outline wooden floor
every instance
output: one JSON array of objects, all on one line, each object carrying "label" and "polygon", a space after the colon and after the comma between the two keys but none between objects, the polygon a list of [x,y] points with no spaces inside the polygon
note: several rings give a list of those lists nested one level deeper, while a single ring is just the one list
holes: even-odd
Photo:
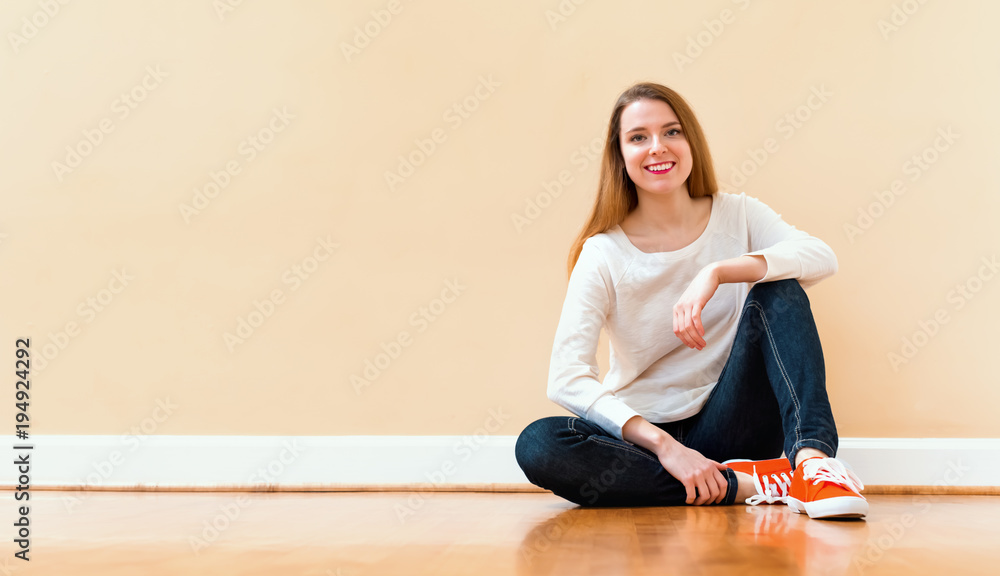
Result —
[{"label": "wooden floor", "polygon": [[773,575],[892,574],[950,576],[999,573],[1000,496],[869,496],[871,509],[867,521],[821,521],[794,514],[786,506],[672,507],[596,509],[580,508],[549,493],[465,493],[443,492],[397,493],[165,493],[32,491],[30,563],[13,558],[12,525],[18,504],[8,491],[0,505],[0,518],[7,527],[0,574],[93,575],[191,575],[200,574],[361,576],[366,575],[523,575],[644,574]]}]

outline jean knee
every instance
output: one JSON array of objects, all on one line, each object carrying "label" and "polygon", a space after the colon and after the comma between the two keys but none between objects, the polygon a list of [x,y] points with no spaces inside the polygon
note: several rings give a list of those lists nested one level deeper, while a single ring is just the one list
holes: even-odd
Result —
[{"label": "jean knee", "polygon": [[530,423],[519,435],[515,443],[515,459],[522,470],[527,474],[540,462],[544,462],[552,444],[555,439],[558,426],[565,426],[566,417],[546,417]]},{"label": "jean knee", "polygon": [[807,306],[809,304],[807,295],[797,279],[792,278],[755,284],[750,290],[747,297],[748,301],[754,301],[772,304],[778,303],[791,304],[803,304]]}]

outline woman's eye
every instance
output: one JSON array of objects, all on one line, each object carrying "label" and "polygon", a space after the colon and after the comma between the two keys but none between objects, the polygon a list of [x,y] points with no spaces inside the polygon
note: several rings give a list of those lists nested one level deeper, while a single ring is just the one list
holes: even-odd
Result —
[{"label": "woman's eye", "polygon": [[[676,136],[681,134],[681,129],[674,128],[669,130],[665,133],[669,136]],[[637,142],[637,139],[644,138],[644,135],[637,134],[629,138],[629,142]]]}]

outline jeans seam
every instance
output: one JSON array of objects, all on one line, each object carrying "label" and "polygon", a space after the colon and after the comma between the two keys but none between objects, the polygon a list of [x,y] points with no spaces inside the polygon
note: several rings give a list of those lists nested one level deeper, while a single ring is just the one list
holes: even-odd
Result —
[{"label": "jeans seam", "polygon": [[[606,440],[600,436],[590,435],[586,439],[602,443],[626,451],[646,458],[654,462],[658,462],[659,461],[640,451],[632,449],[627,446],[623,446],[617,443]],[[574,426],[576,418],[570,417],[568,419],[568,426],[574,433],[582,435],[582,433],[576,431]]]},{"label": "jeans seam", "polygon": [[758,309],[774,355],[783,379],[790,394],[793,403],[796,420],[796,426],[795,431],[796,443],[801,442],[801,421],[799,411],[800,409],[798,400],[792,387],[786,370],[775,345],[771,331],[762,306],[757,301],[752,301],[747,304]]},{"label": "jeans seam", "polygon": [[821,440],[810,438],[806,438],[798,441],[793,445],[793,453],[799,450],[804,447],[813,447],[811,446],[803,446],[807,442],[816,442],[830,449],[829,456],[831,457],[835,457],[835,451],[832,446]]},{"label": "jeans seam", "polygon": [[594,436],[592,435],[587,439],[619,449],[641,456],[654,462],[658,462],[659,461],[644,453],[610,441],[603,438]]}]

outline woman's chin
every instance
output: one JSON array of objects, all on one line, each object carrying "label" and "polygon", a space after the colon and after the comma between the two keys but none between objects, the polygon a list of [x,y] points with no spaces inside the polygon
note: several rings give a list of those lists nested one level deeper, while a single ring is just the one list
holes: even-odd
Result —
[{"label": "woman's chin", "polygon": [[639,185],[637,188],[645,193],[660,196],[665,196],[676,193],[686,193],[686,190],[683,184],[677,185],[672,183],[656,182],[647,186]]}]

